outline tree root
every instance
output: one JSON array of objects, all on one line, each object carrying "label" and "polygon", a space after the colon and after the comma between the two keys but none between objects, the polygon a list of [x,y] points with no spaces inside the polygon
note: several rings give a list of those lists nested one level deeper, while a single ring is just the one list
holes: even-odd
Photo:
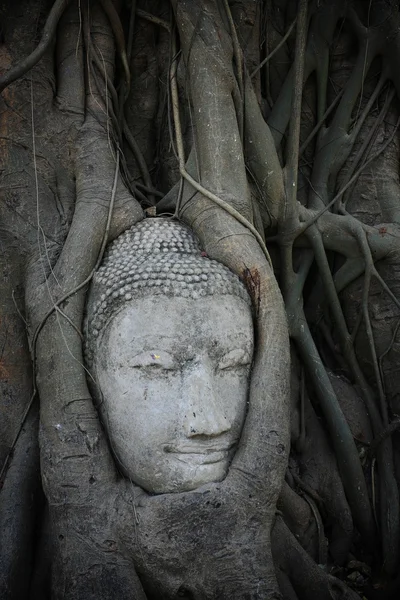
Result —
[{"label": "tree root", "polygon": [[288,590],[290,595],[284,598],[290,600],[360,600],[359,596],[338,579],[328,574],[318,565],[312,559],[301,547],[297,540],[291,533],[281,517],[277,516],[272,532],[272,551],[279,582],[283,589]]},{"label": "tree root", "polygon": [[49,310],[39,324],[34,332],[31,345],[32,351],[32,357],[34,368],[36,363],[36,344],[40,333],[46,322],[53,312],[58,309],[63,302],[84,288],[89,284],[100,264],[102,260],[109,237],[109,233],[115,200],[119,171],[119,151],[117,151],[117,156],[114,179],[105,230],[97,259],[95,265],[88,276],[79,284],[59,298]]},{"label": "tree root", "polygon": [[110,0],[99,0],[100,3],[109,20],[115,36],[117,47],[119,52],[125,75],[126,82],[126,89],[129,90],[130,86],[130,71],[126,53],[124,33],[119,16],[113,4]]},{"label": "tree root", "polygon": [[275,47],[261,62],[253,71],[250,75],[250,79],[253,79],[262,67],[266,65],[268,61],[272,58],[285,43],[290,36],[293,31],[297,21],[297,17],[292,23],[285,34],[280,41]]},{"label": "tree root", "polygon": [[[232,206],[204,187],[191,176],[186,169],[183,145],[183,140],[179,112],[179,99],[177,86],[176,69],[176,61],[173,60],[171,70],[171,94],[178,154],[179,162],[179,169],[182,176],[192,187],[217,205],[222,208],[244,226],[253,234],[260,246],[267,260],[272,268],[272,262],[263,238],[252,224],[238,211]],[[177,208],[179,212],[178,204]]]},{"label": "tree root", "polygon": [[0,77],[0,93],[9,85],[21,77],[36,65],[49,47],[55,36],[58,23],[62,15],[69,4],[70,0],[56,0],[52,7],[43,30],[42,36],[38,45],[32,53],[2,77]]}]

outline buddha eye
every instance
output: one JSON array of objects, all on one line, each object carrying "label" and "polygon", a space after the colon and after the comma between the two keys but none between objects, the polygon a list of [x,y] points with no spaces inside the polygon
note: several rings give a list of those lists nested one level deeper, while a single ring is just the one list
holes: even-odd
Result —
[{"label": "buddha eye", "polygon": [[175,370],[179,367],[177,360],[170,354],[164,351],[145,351],[133,357],[129,362],[129,367],[134,369],[159,370]]},{"label": "buddha eye", "polygon": [[235,349],[229,352],[222,357],[218,364],[218,370],[227,370],[232,369],[236,367],[249,366],[251,363],[251,356],[248,350],[242,348],[240,349]]}]

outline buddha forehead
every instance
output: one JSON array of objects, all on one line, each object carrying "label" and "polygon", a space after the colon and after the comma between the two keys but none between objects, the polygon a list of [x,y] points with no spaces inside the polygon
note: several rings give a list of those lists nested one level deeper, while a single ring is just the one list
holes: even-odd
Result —
[{"label": "buddha forehead", "polygon": [[[252,356],[253,346],[253,328],[250,307],[241,299],[233,295],[218,296],[214,295],[196,299],[179,297],[170,297],[161,295],[156,298],[148,297],[135,299],[122,305],[119,311],[111,317],[103,333],[98,339],[98,348],[97,355],[107,356],[109,361],[113,356],[120,363],[123,356],[128,360],[137,353],[161,349],[173,354],[177,360],[193,359],[197,355],[206,354],[215,359],[234,349],[240,349],[248,356]],[[157,362],[157,352],[153,360]]]}]

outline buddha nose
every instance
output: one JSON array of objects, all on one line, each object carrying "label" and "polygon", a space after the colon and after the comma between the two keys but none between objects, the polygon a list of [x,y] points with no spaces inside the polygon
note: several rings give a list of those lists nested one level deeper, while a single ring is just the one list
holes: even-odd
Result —
[{"label": "buddha nose", "polygon": [[225,432],[230,430],[231,426],[215,393],[214,379],[215,377],[212,367],[205,363],[195,365],[185,374],[183,384],[183,398],[186,399],[185,420],[186,437],[203,436],[218,436]]}]

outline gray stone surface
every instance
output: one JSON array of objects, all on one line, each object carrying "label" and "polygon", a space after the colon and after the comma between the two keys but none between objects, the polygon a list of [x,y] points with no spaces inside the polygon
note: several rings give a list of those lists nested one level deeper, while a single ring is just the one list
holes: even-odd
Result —
[{"label": "gray stone surface", "polygon": [[[199,246],[191,231],[181,224],[161,219],[153,219],[129,230],[112,246],[92,288],[86,328],[88,342],[86,355],[96,381],[98,405],[120,471],[148,492],[161,493],[191,491],[207,483],[221,481],[225,476],[239,440],[246,414],[249,378],[254,346],[253,324],[249,298],[243,284],[224,266],[203,256]],[[162,287],[156,284],[161,273],[165,275]],[[103,292],[111,281],[112,287]]]}]

